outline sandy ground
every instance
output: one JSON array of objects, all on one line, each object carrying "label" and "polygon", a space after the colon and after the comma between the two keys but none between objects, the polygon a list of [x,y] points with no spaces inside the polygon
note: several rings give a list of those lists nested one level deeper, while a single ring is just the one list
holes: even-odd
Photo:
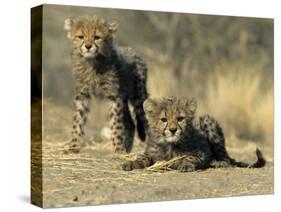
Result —
[{"label": "sandy ground", "polygon": [[[176,171],[170,171],[162,173],[158,173],[141,170],[136,170],[129,172],[121,171],[121,164],[129,157],[143,151],[145,144],[137,140],[136,141],[131,155],[125,156],[119,156],[113,155],[110,142],[101,141],[98,137],[99,130],[91,130],[91,124],[89,124],[87,132],[89,137],[85,138],[88,142],[79,154],[64,154],[63,145],[70,138],[71,122],[71,110],[58,106],[50,105],[44,108],[43,162],[43,206],[47,208],[52,207],[62,207],[71,206],[137,202],[170,200],[215,197],[222,197],[243,195],[266,194],[273,194],[273,149],[272,145],[266,144],[257,144],[261,148],[268,162],[265,168],[257,169],[241,169],[237,168],[221,169],[211,169],[189,173],[180,173]],[[232,157],[249,162],[255,160],[254,152],[256,144],[250,141],[233,140],[229,138],[227,147]]]}]

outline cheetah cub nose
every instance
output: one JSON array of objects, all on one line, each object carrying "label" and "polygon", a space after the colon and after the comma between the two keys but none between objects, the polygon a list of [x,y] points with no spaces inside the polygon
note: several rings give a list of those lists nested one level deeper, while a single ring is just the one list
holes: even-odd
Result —
[{"label": "cheetah cub nose", "polygon": [[176,134],[175,133],[177,130],[177,128],[171,128],[169,129],[172,134]]},{"label": "cheetah cub nose", "polygon": [[91,44],[86,44],[85,46],[88,50],[93,46]]}]

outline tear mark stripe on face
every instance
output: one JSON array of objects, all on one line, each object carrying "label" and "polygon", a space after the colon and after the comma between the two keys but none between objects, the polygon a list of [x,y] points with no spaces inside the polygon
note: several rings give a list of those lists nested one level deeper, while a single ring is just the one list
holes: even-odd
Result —
[{"label": "tear mark stripe on face", "polygon": [[180,124],[177,123],[177,127],[181,130],[179,131],[183,131],[183,130]]},{"label": "tear mark stripe on face", "polygon": [[165,110],[164,112],[165,118],[167,121],[162,123],[165,124],[164,130],[163,131],[165,136],[165,132],[168,127],[168,123],[167,114]]},{"label": "tear mark stripe on face", "polygon": [[[80,49],[81,49],[84,44],[84,38],[80,46]],[[80,50],[80,51],[81,51],[82,50]]]}]

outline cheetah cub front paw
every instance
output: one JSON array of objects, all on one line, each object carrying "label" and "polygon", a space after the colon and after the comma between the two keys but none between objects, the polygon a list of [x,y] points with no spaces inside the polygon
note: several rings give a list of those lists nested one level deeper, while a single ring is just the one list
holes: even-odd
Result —
[{"label": "cheetah cub front paw", "polygon": [[133,169],[133,162],[132,161],[128,161],[122,164],[122,170],[127,171],[132,171]]},{"label": "cheetah cub front paw", "polygon": [[79,153],[81,149],[81,141],[78,140],[78,139],[74,139],[72,140],[64,146],[64,152],[65,154],[72,153]]},{"label": "cheetah cub front paw", "polygon": [[184,162],[186,163],[182,163],[182,164],[178,166],[178,171],[181,172],[192,172],[196,170],[194,164],[193,164],[189,162]]}]

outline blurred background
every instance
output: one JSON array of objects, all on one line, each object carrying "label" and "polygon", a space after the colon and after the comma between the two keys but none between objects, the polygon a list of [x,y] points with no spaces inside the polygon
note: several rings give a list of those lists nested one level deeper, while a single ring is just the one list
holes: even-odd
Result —
[{"label": "blurred background", "polygon": [[[70,139],[71,123],[72,98],[74,94],[74,85],[71,73],[71,45],[63,28],[65,18],[86,15],[97,15],[107,19],[117,21],[119,25],[115,40],[117,44],[134,48],[144,58],[148,66],[148,91],[151,97],[159,97],[170,95],[181,97],[195,97],[198,102],[198,114],[208,113],[215,117],[221,124],[229,140],[251,141],[268,146],[273,146],[273,28],[273,19],[267,19],[174,13],[81,7],[45,5],[43,15],[43,88],[46,107],[44,109],[45,118],[55,119],[46,123],[46,130],[56,127],[58,131],[64,129],[68,132],[63,139]],[[87,136],[95,135],[107,122],[108,103],[95,99],[87,131]],[[36,57],[36,52],[40,51],[40,45],[35,45],[32,57]],[[34,63],[32,70],[38,72],[38,64]],[[40,27],[39,19],[31,24]],[[34,45],[37,39],[33,39]]]}]

